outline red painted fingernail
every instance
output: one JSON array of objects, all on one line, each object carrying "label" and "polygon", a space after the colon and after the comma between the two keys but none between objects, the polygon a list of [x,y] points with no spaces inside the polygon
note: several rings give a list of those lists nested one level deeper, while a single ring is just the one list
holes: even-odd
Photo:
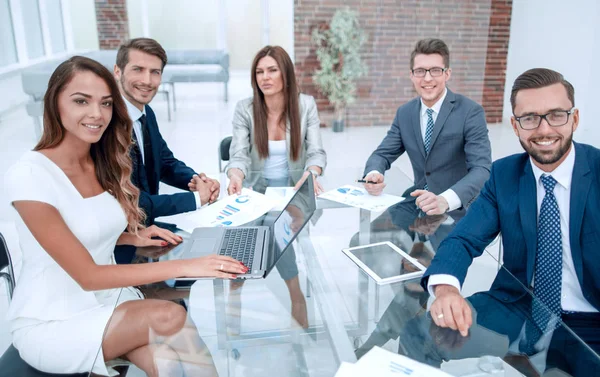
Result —
[{"label": "red painted fingernail", "polygon": [[163,246],[167,246],[168,244],[169,243],[164,241],[160,244]]},{"label": "red painted fingernail", "polygon": [[233,279],[237,278],[237,275],[232,275],[232,278],[235,278]]}]

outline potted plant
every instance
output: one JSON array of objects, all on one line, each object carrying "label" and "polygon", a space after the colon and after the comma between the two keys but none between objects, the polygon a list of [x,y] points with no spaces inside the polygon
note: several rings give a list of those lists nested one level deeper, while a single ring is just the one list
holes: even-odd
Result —
[{"label": "potted plant", "polygon": [[326,96],[335,109],[335,119],[333,123],[333,132],[343,132],[345,108],[355,101],[356,80],[367,73],[367,67],[361,58],[360,51],[367,38],[366,34],[359,24],[358,13],[349,9],[337,10],[329,23],[313,30],[312,40],[317,46],[316,54],[321,67],[313,75],[313,81],[321,92]]}]

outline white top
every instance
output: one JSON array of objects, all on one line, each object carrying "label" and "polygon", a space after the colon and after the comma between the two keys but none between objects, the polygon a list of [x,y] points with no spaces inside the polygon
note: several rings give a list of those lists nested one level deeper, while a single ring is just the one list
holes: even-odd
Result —
[{"label": "white top", "polygon": [[[41,202],[49,204],[56,208],[71,231],[88,251],[96,263],[100,265],[115,264],[113,254],[117,239],[127,226],[126,216],[117,200],[107,192],[88,198],[83,198],[63,171],[49,159],[40,152],[28,152],[6,172],[4,185],[9,202],[24,200]],[[114,290],[87,292],[62,269],[39,244],[11,205],[19,237],[22,254],[22,268],[6,318],[11,322],[11,332],[33,321],[65,320],[84,311],[101,306],[102,299],[111,294]]]},{"label": "white top", "polygon": [[[572,176],[575,160],[575,148],[571,145],[571,150],[563,162],[553,171],[549,173],[544,172],[534,164],[532,159],[531,164],[536,183],[537,201],[537,213],[538,219],[542,201],[545,195],[545,190],[541,181],[542,175],[551,175],[557,182],[554,188],[554,194],[559,208],[562,246],[562,271],[561,294],[561,306],[563,310],[581,312],[598,312],[584,297],[576,273],[571,253],[570,244],[569,228],[570,212],[570,195]],[[430,293],[434,293],[432,287],[438,284],[447,284],[452,285],[460,290],[460,286],[458,280],[454,276],[443,274],[432,275],[429,280]]]},{"label": "white top", "polygon": [[288,178],[289,174],[287,152],[286,140],[268,140],[269,155],[265,160],[263,170],[263,177],[267,179],[283,179]]}]

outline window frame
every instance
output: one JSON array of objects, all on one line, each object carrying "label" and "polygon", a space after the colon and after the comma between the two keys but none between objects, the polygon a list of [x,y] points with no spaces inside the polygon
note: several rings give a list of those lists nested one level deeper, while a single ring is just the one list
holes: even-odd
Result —
[{"label": "window frame", "polygon": [[44,54],[40,57],[32,59],[28,57],[26,38],[23,19],[23,10],[19,0],[9,0],[10,14],[12,22],[12,31],[17,53],[17,62],[4,66],[0,66],[0,76],[11,73],[17,72],[26,67],[51,59],[69,56],[74,52],[74,46],[72,28],[70,17],[69,5],[67,1],[63,0],[58,0],[60,5],[63,24],[63,35],[65,42],[65,50],[57,53],[52,50],[52,46],[47,11],[47,0],[37,0],[39,9],[42,34],[42,41],[44,48]]}]

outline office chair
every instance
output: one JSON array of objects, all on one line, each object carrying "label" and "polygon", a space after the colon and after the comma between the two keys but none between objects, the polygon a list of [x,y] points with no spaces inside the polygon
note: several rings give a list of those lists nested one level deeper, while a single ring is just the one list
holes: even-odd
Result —
[{"label": "office chair", "polygon": [[[32,377],[87,377],[89,373],[63,374],[56,374],[41,372],[28,365],[20,356],[18,350],[11,344],[7,350],[0,357],[0,376],[7,376]],[[12,297],[15,286],[14,272],[10,255],[5,239],[0,232],[0,278],[6,279],[9,301]],[[126,370],[120,374],[124,377],[128,371]],[[1,272],[6,268],[7,272]]]},{"label": "office chair", "polygon": [[219,168],[219,172],[223,172],[227,165],[223,166],[222,165],[222,161],[229,161],[230,158],[229,151],[232,139],[232,136],[228,136],[221,140],[218,150]]}]

